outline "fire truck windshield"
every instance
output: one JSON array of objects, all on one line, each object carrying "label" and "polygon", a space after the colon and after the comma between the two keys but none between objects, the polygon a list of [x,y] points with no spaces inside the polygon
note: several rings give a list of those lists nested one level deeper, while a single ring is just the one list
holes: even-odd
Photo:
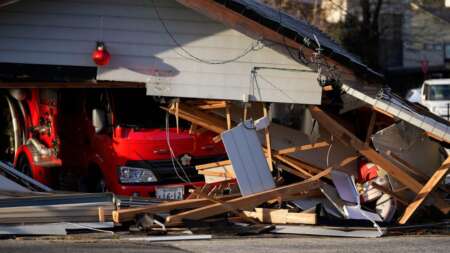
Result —
[{"label": "fire truck windshield", "polygon": [[137,128],[165,128],[165,112],[159,108],[160,104],[154,97],[145,95],[145,90],[139,89],[112,89],[112,100],[114,104],[113,109],[115,112],[116,119],[118,124],[123,126]]}]

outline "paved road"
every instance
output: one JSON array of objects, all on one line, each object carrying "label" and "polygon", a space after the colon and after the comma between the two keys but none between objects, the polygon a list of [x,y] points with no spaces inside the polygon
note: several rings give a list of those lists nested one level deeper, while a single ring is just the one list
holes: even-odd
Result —
[{"label": "paved road", "polygon": [[386,237],[378,239],[330,238],[309,237],[281,238],[250,238],[228,239],[218,239],[203,241],[188,241],[164,243],[132,242],[121,240],[78,240],[74,241],[70,240],[50,240],[6,240],[0,241],[0,253],[63,253],[67,252],[80,253],[150,253],[154,252],[163,253],[182,253],[189,252],[212,253],[264,253],[268,252],[272,253],[323,252],[356,252],[360,253],[367,252],[406,252],[411,253],[438,252],[449,253],[450,245],[450,236],[402,236],[398,237]]},{"label": "paved road", "polygon": [[251,252],[260,253],[275,253],[320,252],[356,252],[360,253],[367,252],[406,252],[410,253],[439,252],[450,252],[450,237],[446,236],[423,236],[419,237],[388,237],[376,239],[333,238],[304,237],[288,238],[243,239],[237,240],[214,240],[210,242],[202,242],[198,241],[186,242],[176,242],[170,243],[170,245],[193,252],[216,253],[236,253],[240,252],[245,253]]}]

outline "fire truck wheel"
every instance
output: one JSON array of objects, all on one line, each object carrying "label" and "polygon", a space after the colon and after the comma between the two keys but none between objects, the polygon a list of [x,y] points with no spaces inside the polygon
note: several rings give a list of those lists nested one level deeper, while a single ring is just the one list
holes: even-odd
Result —
[{"label": "fire truck wheel", "polygon": [[17,168],[19,171],[26,175],[30,177],[32,177],[32,170],[28,160],[26,157],[27,156],[21,156],[18,163]]}]

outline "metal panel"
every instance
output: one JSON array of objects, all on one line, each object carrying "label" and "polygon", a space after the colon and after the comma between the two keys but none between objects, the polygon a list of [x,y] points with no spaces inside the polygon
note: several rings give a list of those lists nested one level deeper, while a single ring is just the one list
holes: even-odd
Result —
[{"label": "metal panel", "polygon": [[109,229],[114,227],[114,224],[111,222],[107,222],[99,223],[94,222],[90,223],[56,223],[42,224],[20,225],[15,226],[7,225],[0,225],[0,235],[65,235],[67,234],[66,230],[88,230]]},{"label": "metal panel", "polygon": [[[436,169],[439,168],[444,160],[440,150],[441,149],[440,144],[423,136],[423,131],[420,129],[404,121],[401,121],[377,132],[372,137],[372,141],[377,151],[381,154],[385,155],[387,151],[390,151],[402,160],[407,162],[412,166],[411,170],[418,170],[418,173],[426,176],[431,177]],[[386,158],[391,160],[391,157],[386,156]]]},{"label": "metal panel", "polygon": [[267,161],[264,155],[259,141],[256,132],[247,121],[244,126],[243,122],[236,127],[221,134],[222,140],[229,158],[232,164],[241,193],[243,196],[271,189],[275,187],[274,181],[269,169]]},{"label": "metal panel", "polygon": [[439,117],[428,112],[425,112],[418,109],[413,105],[391,93],[385,90],[383,96],[376,96],[372,94],[364,93],[345,84],[342,86],[342,90],[348,94],[366,103],[376,107],[379,109],[389,113],[400,119],[404,120],[409,123],[425,131],[426,131],[443,140],[450,143],[450,126],[449,122]]},{"label": "metal panel", "polygon": [[44,192],[49,192],[53,191],[53,190],[45,185],[34,179],[22,173],[17,170],[11,165],[0,161],[0,171],[7,175],[17,179],[18,182],[21,182],[30,187],[36,190]]},{"label": "metal panel", "polygon": [[17,192],[30,192],[30,190],[16,183],[1,175],[0,176],[0,191]]},{"label": "metal panel", "polygon": [[360,230],[354,230],[346,231],[335,229],[325,227],[313,226],[297,226],[281,225],[277,225],[275,230],[272,231],[272,233],[287,234],[315,235],[323,236],[346,237],[370,238],[381,237],[386,232],[385,230],[381,233],[376,230],[366,230],[368,229]]}]

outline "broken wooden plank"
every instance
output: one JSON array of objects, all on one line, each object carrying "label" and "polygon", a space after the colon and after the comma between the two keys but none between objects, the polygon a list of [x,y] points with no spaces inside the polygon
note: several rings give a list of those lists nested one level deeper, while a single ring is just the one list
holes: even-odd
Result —
[{"label": "broken wooden plank", "polygon": [[229,131],[232,127],[232,122],[230,110],[230,106],[229,103],[226,103],[225,109],[226,117],[227,128]]},{"label": "broken wooden plank", "polygon": [[311,175],[320,173],[323,169],[310,164],[288,155],[274,155],[275,159],[292,167],[302,173],[309,176],[310,177]]},{"label": "broken wooden plank", "polygon": [[226,101],[207,101],[203,103],[195,106],[198,108],[204,110],[224,109],[228,106],[227,105]]},{"label": "broken wooden plank", "polygon": [[[115,223],[120,223],[128,221],[134,220],[135,216],[139,214],[152,213],[156,213],[165,212],[178,209],[185,209],[196,208],[213,203],[210,199],[201,198],[203,199],[192,199],[176,201],[167,202],[159,204],[152,205],[136,208],[123,209],[117,210],[112,212],[112,218]],[[223,200],[228,200],[236,197],[235,195],[233,196],[226,196],[218,199]]]},{"label": "broken wooden plank", "polygon": [[[209,130],[217,133],[221,133],[227,129],[226,124],[223,119],[219,116],[209,113],[203,111],[180,103],[179,107],[178,116],[183,119]],[[175,113],[175,108],[160,107],[164,110],[174,115]]]},{"label": "broken wooden plank", "polygon": [[255,212],[248,211],[244,211],[244,214],[250,217],[258,220],[263,223],[280,224],[306,224],[313,225],[317,223],[317,218],[315,213],[289,213],[289,209],[273,209],[259,208],[255,208]]},{"label": "broken wooden plank", "polygon": [[[331,134],[342,142],[347,143],[357,150],[368,159],[382,168],[393,177],[412,191],[417,194],[423,187],[423,185],[390,161],[368,146],[353,134],[317,106],[310,106],[309,108],[313,117],[319,122],[320,126],[326,129]],[[444,213],[449,213],[447,202],[438,196],[433,194],[434,201],[434,205],[440,209]]]},{"label": "broken wooden plank", "polygon": [[281,155],[285,154],[289,154],[302,151],[305,151],[317,149],[327,147],[329,146],[329,143],[325,141],[321,141],[323,142],[320,142],[309,144],[304,145],[296,147],[291,147],[277,150],[276,152],[275,150],[275,154]]},{"label": "broken wooden plank", "polygon": [[312,177],[312,174],[307,170],[306,170],[293,159],[289,157],[279,155],[275,155],[276,160],[280,161],[282,163],[287,165],[293,169],[294,169],[294,172],[291,171],[293,170],[287,169],[287,173],[288,172],[305,179]]},{"label": "broken wooden plank", "polygon": [[[265,146],[267,147],[267,151],[268,163],[270,171],[273,171],[273,167],[272,152],[272,148],[270,134],[269,129],[267,126],[264,130],[265,136]],[[268,109],[267,109],[266,105],[263,105],[263,113],[264,117],[269,117]]]},{"label": "broken wooden plank", "polygon": [[[319,187],[320,183],[318,180],[324,176],[328,175],[331,171],[331,168],[318,174],[311,178],[301,182],[261,192],[227,201],[226,203],[231,207],[235,209],[246,210],[251,209],[269,200],[281,198],[295,194],[299,194]],[[197,220],[221,214],[229,211],[229,209],[220,204],[213,204],[167,217],[166,219],[166,223],[171,224],[176,224],[181,223],[183,219]]]},{"label": "broken wooden plank", "polygon": [[426,198],[433,190],[436,186],[442,179],[447,173],[450,167],[450,157],[448,157],[443,163],[441,167],[437,169],[433,175],[419,192],[415,198],[413,202],[408,205],[403,215],[400,219],[399,222],[400,224],[404,224],[408,221],[415,211],[423,202]]},{"label": "broken wooden plank", "polygon": [[231,165],[231,161],[229,160],[224,160],[226,161],[214,162],[206,164],[198,165],[196,167],[197,170],[204,170],[212,168],[225,166],[230,165]]}]

